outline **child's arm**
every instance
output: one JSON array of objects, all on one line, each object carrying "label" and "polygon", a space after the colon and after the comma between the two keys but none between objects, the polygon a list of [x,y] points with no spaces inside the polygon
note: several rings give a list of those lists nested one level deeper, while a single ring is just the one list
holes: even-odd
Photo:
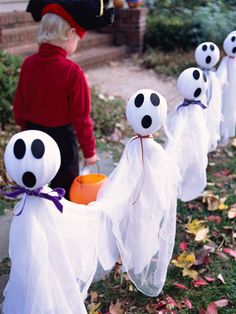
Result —
[{"label": "child's arm", "polygon": [[95,147],[95,139],[93,131],[93,122],[90,115],[91,107],[91,101],[90,90],[83,72],[76,64],[73,68],[70,79],[70,103],[71,121],[74,128],[81,148],[86,162],[90,164],[95,163],[96,156]]}]

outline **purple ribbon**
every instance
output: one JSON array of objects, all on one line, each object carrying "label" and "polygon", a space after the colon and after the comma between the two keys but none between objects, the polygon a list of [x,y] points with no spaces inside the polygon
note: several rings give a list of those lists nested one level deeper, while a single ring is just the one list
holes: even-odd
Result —
[{"label": "purple ribbon", "polygon": [[177,110],[178,112],[179,108],[184,107],[186,107],[192,104],[195,105],[199,105],[202,109],[206,109],[207,108],[203,103],[202,104],[200,100],[192,100],[184,99],[184,102],[182,104],[178,106]]},{"label": "purple ribbon", "polygon": [[[48,193],[40,192],[42,191],[42,188],[40,188],[33,190],[28,189],[24,187],[14,186],[8,188],[12,191],[10,192],[3,192],[4,195],[11,198],[16,198],[20,195],[24,193],[30,196],[35,196],[39,197],[52,201],[58,210],[62,213],[63,211],[63,206],[60,202],[60,201],[63,197],[65,194],[65,190],[62,188],[58,188],[54,189]],[[18,216],[23,212],[24,206],[23,204],[23,208],[21,210],[16,216]],[[54,192],[58,194],[56,195],[52,195],[48,194],[51,193]]]}]

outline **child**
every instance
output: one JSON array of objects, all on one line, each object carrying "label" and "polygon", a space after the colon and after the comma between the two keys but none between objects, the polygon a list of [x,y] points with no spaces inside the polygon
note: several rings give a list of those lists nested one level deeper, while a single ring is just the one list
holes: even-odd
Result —
[{"label": "child", "polygon": [[23,129],[34,129],[43,131],[50,135],[58,144],[61,155],[61,166],[56,176],[51,182],[51,188],[62,187],[66,190],[66,197],[68,198],[70,186],[74,178],[78,175],[79,169],[78,151],[76,137],[83,152],[86,166],[95,164],[97,160],[92,120],[90,116],[90,93],[84,73],[80,66],[66,57],[75,52],[79,39],[83,37],[86,30],[106,25],[111,23],[113,11],[104,8],[104,1],[88,1],[86,5],[83,1],[57,1],[53,2],[30,0],[27,11],[31,12],[35,21],[41,20],[38,36],[39,49],[37,53],[27,58],[22,65],[20,77],[13,104],[15,122]]}]

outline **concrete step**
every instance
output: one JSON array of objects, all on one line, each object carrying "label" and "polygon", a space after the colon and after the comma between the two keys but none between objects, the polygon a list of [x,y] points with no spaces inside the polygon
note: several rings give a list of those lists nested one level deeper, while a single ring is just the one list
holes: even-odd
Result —
[{"label": "concrete step", "polygon": [[[2,46],[4,51],[10,54],[16,55],[27,56],[32,54],[36,52],[38,48],[35,37],[37,30],[37,25],[29,25],[31,26],[21,27],[17,29],[7,29],[3,30],[2,35]],[[113,34],[108,34],[93,32],[88,32],[83,39],[84,40],[79,41],[78,47],[78,51],[85,49],[87,50],[91,48],[105,46],[111,46],[113,41]]]},{"label": "concrete step", "polygon": [[0,28],[8,28],[17,27],[20,25],[27,25],[35,23],[32,18],[31,14],[26,12],[16,11],[14,12],[1,12],[0,15]]},{"label": "concrete step", "polygon": [[76,62],[78,62],[81,67],[86,70],[87,69],[93,67],[100,66],[104,64],[108,63],[112,61],[116,61],[119,59],[123,58],[125,55],[125,49],[123,46],[117,47],[112,46],[114,47],[100,47],[82,51],[81,52],[70,57]]}]

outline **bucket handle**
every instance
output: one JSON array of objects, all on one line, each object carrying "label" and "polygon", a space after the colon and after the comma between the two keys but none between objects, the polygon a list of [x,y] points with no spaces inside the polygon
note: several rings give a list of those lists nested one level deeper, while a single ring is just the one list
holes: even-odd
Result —
[{"label": "bucket handle", "polygon": [[[96,162],[97,169],[97,173],[101,174],[100,173],[100,168],[99,161]],[[79,171],[79,174],[82,175],[84,170],[86,166],[85,163],[84,163],[82,167],[81,171]]]}]

